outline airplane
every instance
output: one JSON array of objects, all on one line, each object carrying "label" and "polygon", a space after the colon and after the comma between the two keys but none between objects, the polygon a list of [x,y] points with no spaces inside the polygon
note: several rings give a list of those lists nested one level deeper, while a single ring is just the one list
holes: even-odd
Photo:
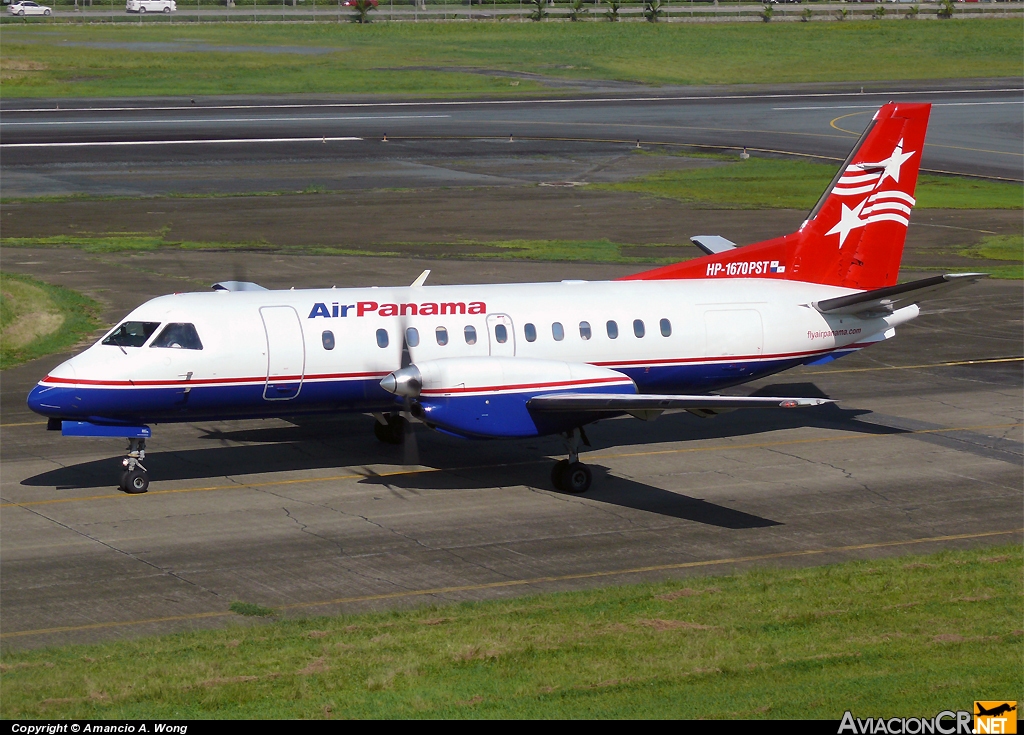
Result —
[{"label": "airplane", "polygon": [[649,421],[664,413],[686,411],[702,417],[744,408],[802,408],[833,402],[824,398],[723,396],[714,392],[799,366],[825,363],[894,337],[896,328],[920,315],[918,302],[972,283],[987,273],[947,274],[896,285],[931,105],[889,103],[880,108],[802,225],[792,234],[741,247],[717,235],[691,238],[707,255],[611,281],[427,286],[425,271],[411,286],[270,291],[253,283],[230,281],[215,284],[211,292],[170,294],[143,303],[88,349],[53,369],[28,395],[28,406],[65,435],[128,438],[119,487],[127,493],[146,493],[150,480],[143,462],[151,424],[360,412],[374,415],[377,439],[398,445],[410,432],[411,418],[439,432],[470,439],[563,435],[568,455],[552,467],[552,485],[565,492],[584,493],[592,483],[591,470],[578,459],[588,423],[625,414]]},{"label": "airplane", "polygon": [[976,716],[986,716],[997,717],[1016,710],[1016,705],[1012,706],[1007,702],[1002,703],[992,709],[988,710],[983,707],[979,701],[975,703],[977,709]]}]

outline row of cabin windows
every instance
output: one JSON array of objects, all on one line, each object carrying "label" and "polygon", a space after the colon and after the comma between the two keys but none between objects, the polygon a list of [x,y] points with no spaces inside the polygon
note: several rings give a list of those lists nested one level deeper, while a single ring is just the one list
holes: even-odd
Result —
[{"label": "row of cabin windows", "polygon": [[[592,336],[592,329],[590,323],[582,320],[579,324],[580,338],[585,341],[590,340]],[[552,336],[555,341],[562,341],[566,337],[562,323],[556,322],[551,326]],[[619,335],[618,323],[610,319],[606,324],[606,333],[609,339],[617,339]],[[634,336],[642,339],[646,333],[644,320],[637,319],[632,322]],[[537,338],[537,331],[535,325],[528,323],[524,325],[524,334],[528,342],[534,342]],[[661,319],[659,325],[662,336],[669,337],[673,331],[669,319]]]},{"label": "row of cabin windows", "polygon": [[[417,328],[409,326],[406,330],[406,342],[409,347],[417,347],[420,343],[420,337]],[[441,346],[447,345],[450,339],[446,327],[436,327],[435,332],[436,343]],[[376,341],[380,348],[389,347],[389,332],[384,328],[376,330]],[[468,324],[464,329],[465,344],[472,345],[477,342],[476,328]],[[335,338],[332,331],[327,330],[322,333],[323,347],[327,350],[333,350],[335,346]],[[495,326],[495,338],[498,343],[505,343],[508,339],[508,327],[499,324]],[[581,321],[578,326],[581,339],[586,341],[592,338],[592,329],[589,322]],[[537,338],[537,330],[534,324],[527,322],[524,326],[524,334],[527,341],[533,343]],[[565,333],[563,325],[554,321],[551,328],[554,341],[564,341]],[[638,319],[633,321],[633,332],[636,338],[643,338],[647,332],[643,320]],[[617,339],[620,333],[616,321],[610,320],[606,322],[606,334],[611,339]],[[659,323],[660,332],[663,337],[669,337],[673,331],[669,319],[661,319]]]}]

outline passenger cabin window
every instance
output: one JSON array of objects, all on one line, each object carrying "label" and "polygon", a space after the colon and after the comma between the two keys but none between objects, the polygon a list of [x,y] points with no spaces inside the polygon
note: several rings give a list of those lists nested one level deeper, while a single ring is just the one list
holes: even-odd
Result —
[{"label": "passenger cabin window", "polygon": [[552,323],[552,335],[555,341],[562,341],[564,338],[564,330],[562,324],[558,322]]},{"label": "passenger cabin window", "polygon": [[160,322],[124,322],[113,332],[102,341],[103,345],[142,347],[159,326]]},{"label": "passenger cabin window", "polygon": [[660,329],[662,336],[667,337],[671,335],[672,331],[671,324],[668,319],[660,319]]},{"label": "passenger cabin window", "polygon": [[406,341],[409,347],[417,347],[419,344],[419,336],[418,331],[415,327],[410,327],[406,329]]},{"label": "passenger cabin window", "polygon": [[380,348],[386,348],[389,344],[389,338],[387,330],[383,329],[378,329],[376,332],[376,339],[377,343]]},{"label": "passenger cabin window", "polygon": [[445,327],[437,327],[435,331],[435,335],[436,339],[438,345],[442,346],[447,345],[448,341],[448,335],[447,331]]},{"label": "passenger cabin window", "polygon": [[525,337],[528,342],[533,342],[537,339],[537,334],[535,325],[531,323],[524,324],[524,331]]},{"label": "passenger cabin window", "polygon": [[468,345],[474,345],[477,340],[477,336],[475,328],[471,325],[467,325],[464,330],[465,340]]},{"label": "passenger cabin window", "polygon": [[581,321],[579,325],[580,335],[581,339],[586,340],[591,340],[591,328],[589,323],[585,321]]},{"label": "passenger cabin window", "polygon": [[335,338],[332,331],[326,330],[322,332],[322,342],[324,349],[329,351],[334,349],[335,345]]},{"label": "passenger cabin window", "polygon": [[619,335],[617,323],[615,321],[609,320],[606,324],[607,335],[611,339],[617,339],[618,335]]},{"label": "passenger cabin window", "polygon": [[495,337],[497,342],[503,344],[507,342],[508,338],[507,328],[503,325],[495,325]]},{"label": "passenger cabin window", "polygon": [[638,319],[633,321],[633,329],[634,333],[637,338],[643,338],[645,335],[645,329],[644,322]]}]

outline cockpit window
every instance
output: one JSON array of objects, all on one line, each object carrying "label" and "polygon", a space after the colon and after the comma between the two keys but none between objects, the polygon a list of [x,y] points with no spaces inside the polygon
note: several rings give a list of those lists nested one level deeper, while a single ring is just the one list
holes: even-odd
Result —
[{"label": "cockpit window", "polygon": [[193,324],[187,323],[168,323],[153,342],[150,347],[159,348],[174,348],[198,350],[202,350],[203,346]]},{"label": "cockpit window", "polygon": [[159,326],[160,322],[124,322],[113,332],[103,340],[102,345],[142,347]]}]

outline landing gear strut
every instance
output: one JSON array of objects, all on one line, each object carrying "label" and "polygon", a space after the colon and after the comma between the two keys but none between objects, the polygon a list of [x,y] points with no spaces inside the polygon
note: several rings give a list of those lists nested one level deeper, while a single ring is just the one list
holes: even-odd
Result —
[{"label": "landing gear strut", "polygon": [[377,439],[384,443],[397,445],[403,443],[407,428],[408,420],[398,414],[374,414],[376,419],[374,427],[374,433]]},{"label": "landing gear strut", "polygon": [[131,494],[138,494],[147,492],[149,485],[148,472],[141,462],[145,457],[145,439],[130,438],[126,456],[122,461],[122,471],[120,485],[120,489]]},{"label": "landing gear strut", "polygon": [[584,493],[590,488],[592,481],[592,475],[589,467],[579,461],[578,457],[580,444],[591,446],[582,428],[577,428],[565,435],[565,437],[569,458],[557,462],[552,469],[551,480],[556,489],[565,492],[575,494]]}]

